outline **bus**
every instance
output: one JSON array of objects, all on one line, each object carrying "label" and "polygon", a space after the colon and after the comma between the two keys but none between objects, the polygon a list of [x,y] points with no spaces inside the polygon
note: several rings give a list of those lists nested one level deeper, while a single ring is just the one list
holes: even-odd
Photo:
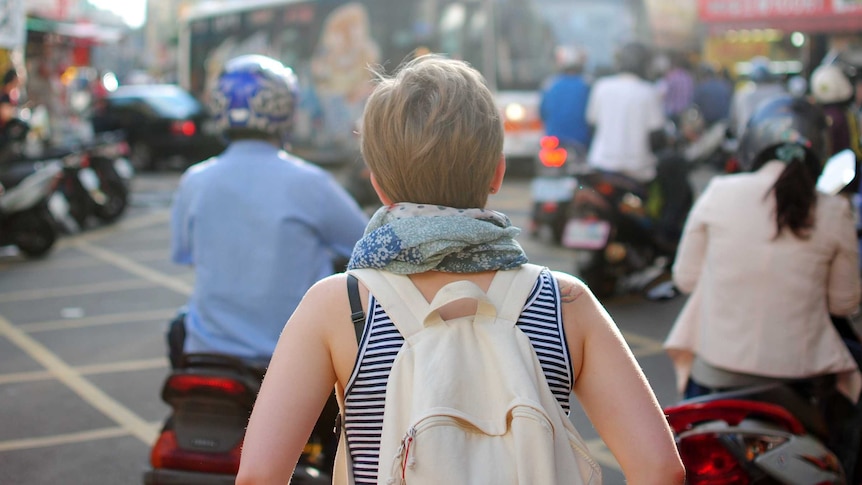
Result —
[{"label": "bus", "polygon": [[340,164],[358,157],[357,123],[373,82],[369,65],[381,66],[389,72],[417,53],[434,52],[465,60],[482,72],[496,97],[505,127],[504,153],[509,161],[534,159],[543,129],[538,115],[539,89],[554,72],[553,49],[561,43],[577,43],[591,51],[591,62],[600,64],[617,42],[618,30],[628,29],[628,8],[625,0],[206,0],[188,8],[180,22],[178,69],[180,85],[205,102],[208,91],[227,59],[244,54],[262,54],[278,59],[296,71],[301,87],[297,117],[291,143],[293,152],[317,164]]}]

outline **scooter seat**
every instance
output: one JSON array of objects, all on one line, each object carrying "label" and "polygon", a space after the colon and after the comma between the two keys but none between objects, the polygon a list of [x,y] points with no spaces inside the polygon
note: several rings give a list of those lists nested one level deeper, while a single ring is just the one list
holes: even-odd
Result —
[{"label": "scooter seat", "polygon": [[733,399],[750,400],[778,405],[784,408],[796,418],[808,432],[822,440],[828,439],[828,426],[823,416],[815,406],[797,391],[783,383],[776,383],[742,388],[709,394],[695,398],[687,399],[683,402],[687,404],[727,399]]},{"label": "scooter seat", "polygon": [[11,162],[3,165],[0,169],[0,184],[8,190],[18,185],[27,177],[33,174],[37,170],[33,162],[27,161],[21,161],[19,162]]}]

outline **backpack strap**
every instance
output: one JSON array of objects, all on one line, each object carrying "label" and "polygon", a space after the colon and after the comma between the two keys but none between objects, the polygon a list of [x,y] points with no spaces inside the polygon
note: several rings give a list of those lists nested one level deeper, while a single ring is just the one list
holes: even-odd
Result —
[{"label": "backpack strap", "polygon": [[439,323],[439,316],[436,311],[447,304],[462,298],[475,298],[479,303],[478,314],[494,317],[498,315],[511,322],[516,322],[530,293],[535,285],[536,280],[544,267],[531,264],[525,264],[516,269],[497,272],[487,294],[472,282],[466,281],[457,281],[446,285],[438,291],[430,304],[407,276],[373,269],[359,269],[350,271],[366,285],[374,296],[379,301],[405,338],[409,337],[422,329],[427,324]]},{"label": "backpack strap", "polygon": [[359,291],[357,278],[352,274],[347,274],[347,288],[352,320],[356,336],[357,344],[361,344],[361,340],[364,328],[365,318],[365,314],[362,308],[361,297]]},{"label": "backpack strap", "polygon": [[422,323],[428,312],[429,303],[407,276],[374,269],[355,269],[348,271],[362,281],[374,297],[379,301],[393,321],[397,323],[398,330],[406,339],[423,328]]},{"label": "backpack strap", "polygon": [[547,267],[526,263],[516,269],[503,271],[498,271],[487,292],[488,296],[498,309],[498,318],[511,322],[516,323],[530,294],[533,289],[540,274]]}]

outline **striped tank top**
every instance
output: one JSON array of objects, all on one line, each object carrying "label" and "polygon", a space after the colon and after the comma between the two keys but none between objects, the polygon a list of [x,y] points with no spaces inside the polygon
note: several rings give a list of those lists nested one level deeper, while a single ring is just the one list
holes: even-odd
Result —
[{"label": "striped tank top", "polygon": [[[355,483],[359,485],[376,485],[387,379],[395,359],[404,341],[389,317],[374,297],[370,295],[369,310],[356,364],[346,390],[344,423],[348,449],[352,460]],[[543,270],[525,304],[517,325],[528,337],[534,348],[551,390],[566,413],[570,412],[569,397],[573,384],[572,367],[563,329],[557,282],[548,270]]]}]

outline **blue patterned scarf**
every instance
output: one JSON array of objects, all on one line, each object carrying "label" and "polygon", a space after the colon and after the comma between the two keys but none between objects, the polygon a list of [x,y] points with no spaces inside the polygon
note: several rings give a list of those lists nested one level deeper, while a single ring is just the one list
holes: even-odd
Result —
[{"label": "blue patterned scarf", "polygon": [[470,273],[483,271],[512,269],[527,262],[527,258],[522,248],[514,239],[520,232],[504,214],[486,209],[459,209],[441,206],[406,203],[400,203],[381,207],[372,217],[366,228],[364,237],[355,246],[348,269],[371,268],[382,269],[399,274],[415,274],[432,270],[456,273]]}]

